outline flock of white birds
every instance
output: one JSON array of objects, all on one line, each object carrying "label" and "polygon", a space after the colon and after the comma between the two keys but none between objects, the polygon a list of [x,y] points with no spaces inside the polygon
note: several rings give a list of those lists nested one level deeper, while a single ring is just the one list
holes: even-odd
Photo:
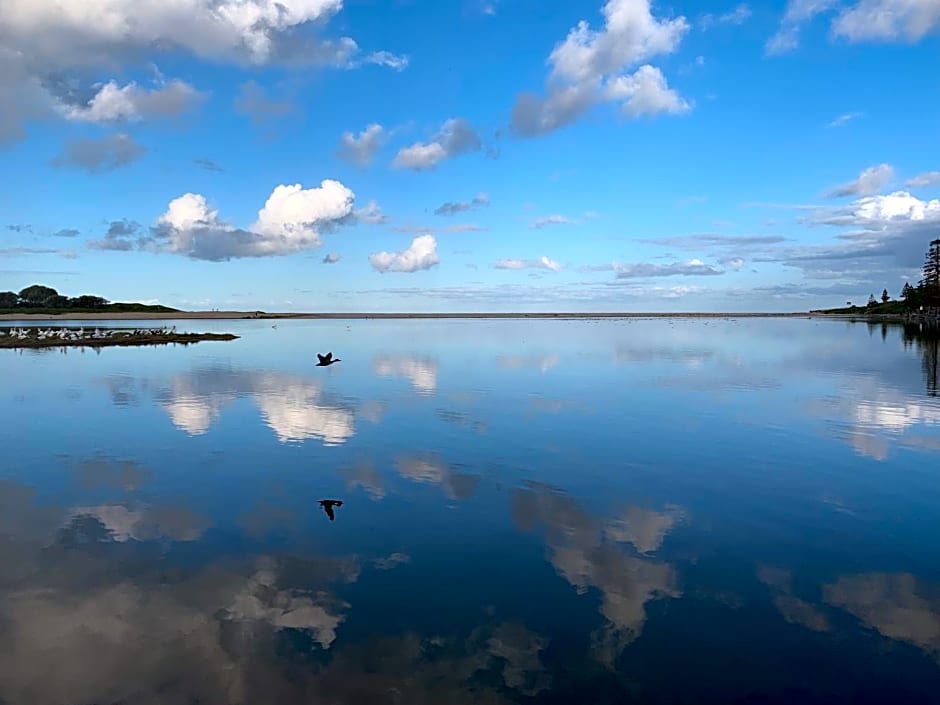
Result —
[{"label": "flock of white birds", "polygon": [[135,336],[148,335],[158,336],[176,333],[176,326],[169,328],[165,327],[150,329],[132,329],[95,328],[91,332],[82,327],[77,329],[61,328],[13,328],[7,331],[0,330],[0,336],[9,336],[18,340],[37,339],[41,340],[54,339],[74,341],[109,338],[117,334],[131,335]]}]

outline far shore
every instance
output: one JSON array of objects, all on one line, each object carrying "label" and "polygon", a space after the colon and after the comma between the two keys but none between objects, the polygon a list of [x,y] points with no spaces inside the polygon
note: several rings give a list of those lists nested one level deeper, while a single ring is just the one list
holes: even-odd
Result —
[{"label": "far shore", "polygon": [[21,321],[89,320],[94,321],[147,320],[185,320],[287,319],[361,320],[374,319],[573,319],[598,318],[784,318],[821,316],[829,314],[812,314],[808,312],[778,313],[749,312],[745,313],[722,312],[718,313],[684,312],[673,313],[661,312],[497,312],[387,313],[334,312],[324,313],[278,313],[243,311],[181,311],[153,313],[113,312],[90,313],[36,314],[0,313],[0,320]]}]

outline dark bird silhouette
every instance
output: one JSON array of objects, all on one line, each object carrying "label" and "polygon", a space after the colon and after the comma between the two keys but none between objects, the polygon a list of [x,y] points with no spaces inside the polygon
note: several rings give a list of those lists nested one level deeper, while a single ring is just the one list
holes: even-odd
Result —
[{"label": "dark bird silhouette", "polygon": [[343,501],[339,500],[331,500],[320,500],[319,503],[323,508],[325,512],[331,521],[335,520],[334,511],[334,506],[339,507],[343,505]]},{"label": "dark bird silhouette", "polygon": [[337,362],[341,361],[341,358],[332,358],[332,352],[329,352],[325,355],[317,354],[319,361],[316,366],[327,366]]}]

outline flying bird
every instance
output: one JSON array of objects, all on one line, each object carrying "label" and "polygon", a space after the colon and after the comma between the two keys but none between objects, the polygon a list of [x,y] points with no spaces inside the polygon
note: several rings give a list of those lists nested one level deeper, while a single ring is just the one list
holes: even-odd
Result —
[{"label": "flying bird", "polygon": [[339,507],[343,505],[343,501],[339,500],[331,500],[320,500],[319,503],[322,506],[330,521],[332,521],[335,519],[334,510],[334,506]]},{"label": "flying bird", "polygon": [[341,361],[341,358],[332,358],[332,352],[329,352],[325,355],[317,354],[319,361],[316,366],[328,366],[334,363]]}]

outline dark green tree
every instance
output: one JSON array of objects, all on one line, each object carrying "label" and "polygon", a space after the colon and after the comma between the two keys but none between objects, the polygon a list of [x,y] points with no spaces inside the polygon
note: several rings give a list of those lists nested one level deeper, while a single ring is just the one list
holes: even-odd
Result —
[{"label": "dark green tree", "polygon": [[906,302],[913,296],[914,292],[914,288],[910,284],[906,282],[903,287],[900,295],[902,300]]},{"label": "dark green tree", "polygon": [[102,297],[91,295],[82,295],[68,300],[68,306],[71,308],[100,308],[107,305],[110,302]]},{"label": "dark green tree", "polygon": [[59,295],[56,290],[46,286],[40,285],[33,285],[23,289],[19,293],[19,297],[26,305],[33,306],[43,306],[47,300]]},{"label": "dark green tree", "polygon": [[886,288],[882,291],[881,299],[884,304],[887,304],[890,299],[890,295],[888,293]]},{"label": "dark green tree", "polygon": [[5,309],[14,308],[18,305],[19,297],[15,292],[9,291],[0,292],[0,309]]},{"label": "dark green tree", "polygon": [[44,307],[57,309],[62,308],[67,308],[69,305],[69,298],[60,294],[58,294],[45,300],[43,304]]},{"label": "dark green tree", "polygon": [[876,305],[877,302],[873,294],[870,294],[867,304],[868,307],[872,307],[872,306]]},{"label": "dark green tree", "polygon": [[929,243],[923,267],[923,278],[921,282],[921,286],[924,292],[926,302],[930,305],[937,305],[940,301],[940,239],[935,239]]}]

